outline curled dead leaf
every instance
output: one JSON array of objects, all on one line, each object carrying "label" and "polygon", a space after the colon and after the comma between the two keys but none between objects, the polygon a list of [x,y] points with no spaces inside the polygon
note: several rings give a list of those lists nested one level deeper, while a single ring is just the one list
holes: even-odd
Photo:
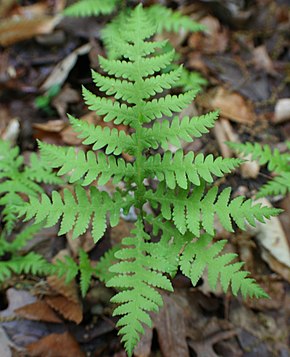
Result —
[{"label": "curled dead leaf", "polygon": [[35,357],[69,357],[67,356],[76,357],[83,357],[86,355],[81,350],[79,345],[73,336],[67,332],[61,334],[51,334],[42,338],[38,341],[30,344],[26,347],[30,357]]},{"label": "curled dead leaf", "polygon": [[26,40],[32,38],[37,35],[50,33],[60,21],[61,17],[59,16],[50,16],[44,15],[39,17],[33,18],[15,17],[3,20],[1,20],[0,27],[0,45],[5,47],[21,41]]},{"label": "curled dead leaf", "polygon": [[57,295],[59,296],[49,296],[45,298],[45,302],[52,308],[62,315],[65,318],[78,324],[82,321],[83,317],[83,313],[82,306],[80,302],[74,302],[61,295]]},{"label": "curled dead leaf", "polygon": [[40,300],[33,303],[26,305],[15,310],[14,311],[17,315],[26,319],[38,321],[43,321],[55,323],[62,323],[62,321],[56,314],[49,306],[45,301],[40,301]]},{"label": "curled dead leaf", "polygon": [[221,112],[221,115],[233,121],[245,124],[253,124],[256,117],[253,110],[250,105],[240,94],[236,93],[232,93],[221,87],[219,87],[215,95],[211,101],[211,105],[214,109],[219,108]]}]

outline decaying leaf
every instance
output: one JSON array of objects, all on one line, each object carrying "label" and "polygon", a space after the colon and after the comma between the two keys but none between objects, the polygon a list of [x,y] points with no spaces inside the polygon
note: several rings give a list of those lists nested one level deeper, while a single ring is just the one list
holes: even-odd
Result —
[{"label": "decaying leaf", "polygon": [[55,310],[68,320],[73,321],[78,324],[82,321],[83,317],[83,313],[81,303],[79,302],[76,303],[72,301],[67,299],[66,297],[59,295],[57,296],[49,296],[45,298],[46,303]]},{"label": "decaying leaf", "polygon": [[33,357],[84,357],[85,355],[81,350],[79,345],[72,335],[66,332],[62,334],[51,334],[43,338],[38,341],[27,346],[27,350],[30,356]]},{"label": "decaying leaf", "polygon": [[[256,236],[261,246],[270,252],[273,257],[290,268],[290,251],[286,236],[285,236],[283,228],[280,222],[278,217],[272,217],[271,220],[267,220],[265,224],[257,223],[257,227],[258,231]],[[262,198],[256,201],[264,206],[272,207],[271,203],[265,198]]]},{"label": "decaying leaf", "polygon": [[43,321],[55,323],[61,323],[62,321],[56,314],[48,305],[45,301],[43,301],[39,300],[31,304],[29,304],[15,310],[14,311],[17,315],[26,319],[38,321]]},{"label": "decaying leaf", "polygon": [[183,310],[174,299],[166,295],[163,295],[163,299],[164,303],[162,308],[159,313],[153,316],[153,322],[158,334],[158,339],[161,351],[164,357],[189,356],[189,352],[186,339],[187,331],[186,326],[183,315]]},{"label": "decaying leaf", "polygon": [[215,95],[211,101],[211,105],[214,109],[219,108],[221,112],[221,115],[233,121],[245,124],[252,124],[255,120],[255,115],[251,107],[245,100],[242,96],[237,93],[232,93],[221,87],[219,87]]},{"label": "decaying leaf", "polygon": [[[51,307],[58,312],[67,319],[76,322],[77,324],[81,322],[83,317],[82,306],[78,293],[77,285],[75,281],[72,281],[66,285],[64,276],[60,278],[54,275],[47,277],[47,281],[52,290],[59,294],[52,296],[47,296],[44,301]],[[69,255],[69,252],[66,250],[61,250],[53,259],[53,263],[58,259],[63,260],[65,256]]]},{"label": "decaying leaf", "polygon": [[74,66],[77,60],[78,56],[86,54],[90,51],[92,45],[88,43],[76,49],[72,52],[60,62],[58,63],[45,81],[42,85],[40,89],[43,91],[45,91],[52,87],[54,85],[59,85],[61,86],[67,77],[69,73]]},{"label": "decaying leaf", "polygon": [[15,17],[3,20],[1,20],[0,25],[0,46],[8,46],[18,42],[32,38],[37,35],[50,33],[59,22],[61,18],[60,16],[51,16],[43,15],[43,16],[32,18]]}]

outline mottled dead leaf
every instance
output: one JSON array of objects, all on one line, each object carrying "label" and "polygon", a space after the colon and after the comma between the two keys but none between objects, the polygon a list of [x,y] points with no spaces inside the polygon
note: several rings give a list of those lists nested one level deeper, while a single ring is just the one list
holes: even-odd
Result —
[{"label": "mottled dead leaf", "polygon": [[34,128],[47,132],[54,132],[58,133],[64,129],[68,124],[63,120],[59,119],[60,120],[50,120],[44,123],[34,123],[33,126]]},{"label": "mottled dead leaf", "polygon": [[72,88],[68,85],[65,85],[52,101],[52,104],[56,109],[60,117],[66,117],[66,113],[68,108],[68,104],[73,103],[79,102],[80,101],[80,97],[79,92]]},{"label": "mottled dead leaf", "polygon": [[180,356],[185,357],[189,356],[189,352],[186,339],[187,332],[185,323],[183,310],[174,299],[166,295],[163,295],[163,306],[159,313],[153,315],[153,322],[158,334],[158,339],[161,351],[164,357],[173,357]]},{"label": "mottled dead leaf", "polygon": [[79,345],[72,335],[66,332],[62,334],[51,334],[45,337],[34,343],[30,344],[26,347],[28,352],[31,357],[83,357],[86,355],[81,350]]},{"label": "mottled dead leaf", "polygon": [[41,301],[40,300],[28,305],[26,305],[13,311],[17,314],[17,315],[26,319],[38,321],[43,321],[55,323],[61,323],[62,321],[56,314],[48,305],[45,301]]},{"label": "mottled dead leaf", "polygon": [[46,303],[51,307],[58,312],[65,318],[78,324],[82,321],[83,317],[83,312],[81,303],[79,302],[76,303],[72,301],[67,299],[66,297],[59,295],[57,296],[49,296],[45,298]]},{"label": "mottled dead leaf", "polygon": [[216,94],[211,101],[211,106],[216,109],[220,109],[221,115],[233,121],[245,124],[253,124],[256,118],[252,108],[249,103],[247,103],[243,97],[237,93],[232,93],[221,87],[219,87]]},{"label": "mottled dead leaf", "polygon": [[37,35],[50,33],[59,22],[61,17],[57,16],[48,16],[44,15],[44,16],[33,18],[15,17],[3,20],[1,20],[0,25],[0,46],[8,46],[18,42],[32,38]]},{"label": "mottled dead leaf", "polygon": [[190,47],[208,54],[219,53],[223,53],[226,49],[228,45],[229,38],[229,34],[227,29],[221,25],[219,21],[215,18],[211,16],[206,16],[198,22],[206,26],[206,30],[204,33],[196,32],[191,35],[189,39],[189,47]]},{"label": "mottled dead leaf", "polygon": [[1,0],[0,5],[0,17],[4,17],[10,9],[16,2],[16,0]]},{"label": "mottled dead leaf", "polygon": [[55,66],[53,70],[45,81],[42,85],[40,89],[43,91],[45,91],[52,87],[52,86],[59,85],[61,86],[66,79],[69,73],[74,66],[77,60],[78,56],[86,54],[90,51],[92,45],[88,43],[76,49]]}]

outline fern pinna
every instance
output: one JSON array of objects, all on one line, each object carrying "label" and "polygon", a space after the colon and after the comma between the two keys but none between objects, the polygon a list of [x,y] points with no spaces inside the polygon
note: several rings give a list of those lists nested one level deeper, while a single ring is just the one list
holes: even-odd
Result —
[{"label": "fern pinna", "polygon": [[20,194],[29,195],[36,195],[43,191],[43,190],[39,183],[58,184],[62,183],[62,180],[53,173],[51,169],[47,167],[46,163],[39,159],[35,153],[31,154],[30,158],[30,162],[28,165],[24,165],[24,160],[23,156],[19,154],[20,149],[16,146],[11,148],[11,144],[8,141],[0,140],[0,204],[3,208],[2,213],[6,233],[10,234],[17,219],[16,207],[22,204],[22,200]]},{"label": "fern pinna", "polygon": [[[264,207],[240,196],[232,200],[230,188],[220,191],[215,186],[208,190],[205,183],[213,183],[214,176],[221,177],[239,165],[242,160],[217,158],[192,153],[183,154],[181,140],[191,141],[205,133],[212,127],[218,116],[216,111],[200,117],[179,119],[175,117],[170,121],[173,112],[179,112],[190,104],[196,95],[195,89],[175,96],[167,93],[164,89],[170,89],[181,73],[181,69],[159,74],[161,70],[171,64],[174,55],[173,51],[160,54],[159,50],[165,43],[150,40],[155,32],[155,27],[139,5],[126,21],[126,28],[119,33],[118,59],[98,58],[104,74],[93,72],[93,81],[99,89],[111,97],[100,97],[83,87],[83,97],[89,109],[104,117],[104,122],[112,121],[116,124],[125,124],[132,129],[127,132],[89,124],[70,116],[71,125],[83,140],[83,145],[92,145],[92,149],[85,151],[39,143],[42,157],[50,167],[58,169],[58,175],[67,175],[72,186],[65,189],[63,195],[53,191],[51,198],[43,193],[40,200],[33,197],[19,210],[29,219],[35,217],[37,222],[46,221],[47,226],[54,225],[57,221],[61,221],[59,235],[72,230],[75,238],[87,230],[92,219],[92,234],[95,243],[102,237],[107,225],[107,214],[112,227],[118,223],[120,212],[126,212],[134,205],[138,216],[132,236],[123,238],[121,247],[116,250],[115,257],[117,261],[103,277],[107,285],[120,291],[111,300],[118,305],[113,313],[121,317],[117,324],[128,354],[132,355],[133,349],[143,332],[143,324],[151,325],[150,312],[157,311],[162,304],[160,289],[173,291],[170,278],[175,275],[178,268],[196,284],[206,267],[209,273],[209,283],[213,288],[219,279],[224,290],[230,286],[235,295],[240,291],[245,296],[266,297],[265,292],[241,269],[242,263],[233,262],[234,254],[220,254],[226,242],[212,243],[214,233],[214,218],[216,214],[225,229],[233,231],[232,221],[243,230],[246,222],[255,226],[255,219],[261,221],[279,213],[279,210]],[[116,183],[123,181],[123,186],[111,194],[97,188],[110,180]],[[82,255],[82,267],[86,263],[83,291],[87,289],[92,271]],[[162,211],[157,217],[148,214],[143,208],[145,202]],[[73,277],[79,272],[77,266],[70,260],[58,266],[65,273],[65,266],[72,265]],[[134,162],[127,162],[118,155],[126,153],[134,157]],[[180,148],[176,153],[170,152],[167,146],[172,143]],[[150,188],[147,178],[157,181],[156,189]],[[108,260],[112,255],[108,253],[108,259],[103,259],[101,266],[108,267]],[[145,230],[145,223],[152,226],[152,235]],[[153,152],[160,147],[164,149],[163,154]]]},{"label": "fern pinna", "polygon": [[250,155],[252,160],[256,160],[262,165],[267,164],[267,169],[271,172],[275,173],[275,177],[271,180],[270,180],[260,188],[256,196],[257,198],[264,197],[270,195],[285,195],[290,192],[290,142],[286,143],[288,151],[281,153],[276,147],[273,151],[269,145],[261,145],[258,143],[253,143],[247,142],[243,144],[239,143],[233,143],[229,142],[227,145],[239,153],[246,155]]}]

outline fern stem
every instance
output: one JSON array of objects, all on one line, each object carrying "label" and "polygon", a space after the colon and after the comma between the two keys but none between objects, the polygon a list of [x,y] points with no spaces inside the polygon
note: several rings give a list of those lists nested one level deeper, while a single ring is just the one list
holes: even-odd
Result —
[{"label": "fern stem", "polygon": [[136,180],[137,188],[135,193],[136,203],[136,207],[140,210],[140,214],[142,218],[142,207],[144,203],[145,188],[143,184],[144,175],[143,172],[143,149],[141,141],[142,133],[141,115],[139,115],[138,125],[136,128],[136,139],[137,143],[136,150],[136,162],[135,160],[137,178]]}]

